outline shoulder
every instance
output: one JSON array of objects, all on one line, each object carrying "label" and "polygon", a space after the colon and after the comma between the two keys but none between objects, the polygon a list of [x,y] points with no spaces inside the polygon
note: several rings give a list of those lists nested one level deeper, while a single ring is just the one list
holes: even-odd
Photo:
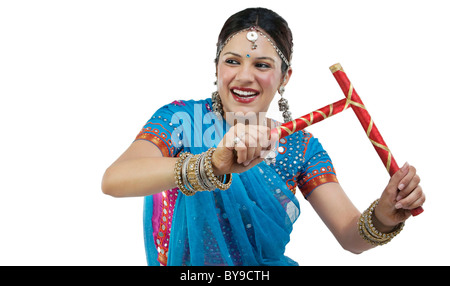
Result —
[{"label": "shoulder", "polygon": [[279,140],[279,144],[277,149],[278,153],[275,164],[273,167],[280,177],[285,181],[288,188],[295,193],[297,186],[302,190],[302,194],[307,197],[318,183],[317,182],[324,178],[320,175],[326,175],[326,181],[335,181],[335,172],[330,158],[320,143],[319,140],[306,130],[301,130]]},{"label": "shoulder", "polygon": [[165,156],[172,156],[179,153],[183,146],[189,146],[190,135],[192,132],[183,133],[183,131],[188,131],[200,124],[191,124],[196,121],[203,123],[203,119],[204,115],[210,112],[212,104],[210,99],[204,99],[202,100],[176,100],[162,106],[153,114],[143,127],[135,139],[136,140],[143,139],[154,143],[162,152]]},{"label": "shoulder", "polygon": [[294,193],[297,186],[297,178],[302,173],[306,161],[305,158],[307,147],[313,135],[308,132],[303,130],[280,139],[278,143],[277,152],[276,163],[272,166],[277,173],[286,184]]},{"label": "shoulder", "polygon": [[323,149],[318,141],[312,134],[305,130],[301,130],[283,138],[279,139],[278,153],[277,160],[280,160],[280,165],[282,161],[287,163],[282,163],[283,166],[289,162],[290,164],[284,167],[292,167],[296,166],[299,170],[308,158],[311,152],[315,152],[314,153]]}]

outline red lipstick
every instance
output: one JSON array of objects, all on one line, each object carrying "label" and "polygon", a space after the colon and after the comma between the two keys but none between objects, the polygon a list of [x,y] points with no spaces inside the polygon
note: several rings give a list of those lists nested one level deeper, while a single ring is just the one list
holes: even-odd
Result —
[{"label": "red lipstick", "polygon": [[238,102],[243,103],[249,103],[254,101],[260,93],[259,91],[254,89],[242,87],[232,87],[230,90],[232,94],[234,99]]}]

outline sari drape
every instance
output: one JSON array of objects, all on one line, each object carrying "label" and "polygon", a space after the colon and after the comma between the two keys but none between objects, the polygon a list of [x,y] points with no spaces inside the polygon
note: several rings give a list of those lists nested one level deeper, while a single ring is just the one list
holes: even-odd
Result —
[{"label": "sari drape", "polygon": [[[186,196],[176,189],[145,197],[144,204],[144,239],[148,265],[297,265],[297,263],[285,255],[285,248],[290,239],[293,224],[300,214],[299,202],[292,191],[298,186],[306,190],[305,197],[313,190],[312,186],[336,180],[331,162],[319,144],[313,144],[317,150],[310,148],[315,161],[311,160],[305,161],[307,155],[306,146],[312,139],[300,131],[292,138],[298,138],[297,152],[291,156],[282,156],[292,145],[291,141],[280,141],[280,154],[277,158],[279,165],[269,166],[264,162],[241,174],[233,174],[233,181],[230,188],[225,191],[198,192],[193,196]],[[211,111],[211,100],[199,101],[176,101],[159,109],[143,128],[136,139],[145,139],[157,145],[164,156],[176,156],[183,152],[199,154],[218,144],[229,127],[224,121],[218,119]],[[315,174],[311,175],[311,161],[315,167]]]}]

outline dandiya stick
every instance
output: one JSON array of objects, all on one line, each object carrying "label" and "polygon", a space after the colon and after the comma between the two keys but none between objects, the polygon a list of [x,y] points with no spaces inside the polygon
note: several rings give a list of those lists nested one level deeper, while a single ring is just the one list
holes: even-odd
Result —
[{"label": "dandiya stick", "polygon": [[[346,95],[346,102],[344,108],[345,109],[351,106],[360,122],[368,137],[375,149],[390,175],[393,176],[399,169],[399,168],[392,154],[380,133],[368,111],[348,78],[341,65],[338,63],[330,67],[330,69],[345,95]],[[424,211],[422,207],[419,207],[410,211],[413,216],[418,215]]]},{"label": "dandiya stick", "polygon": [[[330,69],[347,98],[341,100],[321,108],[308,114],[286,123],[271,130],[271,135],[276,136],[280,139],[303,129],[309,126],[339,113],[351,106],[364,129],[369,139],[373,145],[391,177],[399,168],[396,162],[364,105],[348,79],[340,64],[334,64]],[[414,217],[415,216],[423,212],[423,207],[419,207],[410,211]]]},{"label": "dandiya stick", "polygon": [[348,105],[346,106],[347,99],[343,99],[336,102],[321,108],[294,120],[283,124],[271,130],[271,135],[278,135],[279,139],[283,138],[296,132],[302,130],[307,127],[339,113],[348,108]]}]

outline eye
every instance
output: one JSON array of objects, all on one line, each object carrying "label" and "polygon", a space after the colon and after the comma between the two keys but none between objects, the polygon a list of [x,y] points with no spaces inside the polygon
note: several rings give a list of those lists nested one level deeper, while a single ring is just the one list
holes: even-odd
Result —
[{"label": "eye", "polygon": [[262,69],[269,69],[272,67],[268,64],[264,63],[259,63],[255,64],[256,67]]},{"label": "eye", "polygon": [[225,63],[232,65],[238,65],[239,63],[239,62],[233,59],[227,59],[226,58]]}]

